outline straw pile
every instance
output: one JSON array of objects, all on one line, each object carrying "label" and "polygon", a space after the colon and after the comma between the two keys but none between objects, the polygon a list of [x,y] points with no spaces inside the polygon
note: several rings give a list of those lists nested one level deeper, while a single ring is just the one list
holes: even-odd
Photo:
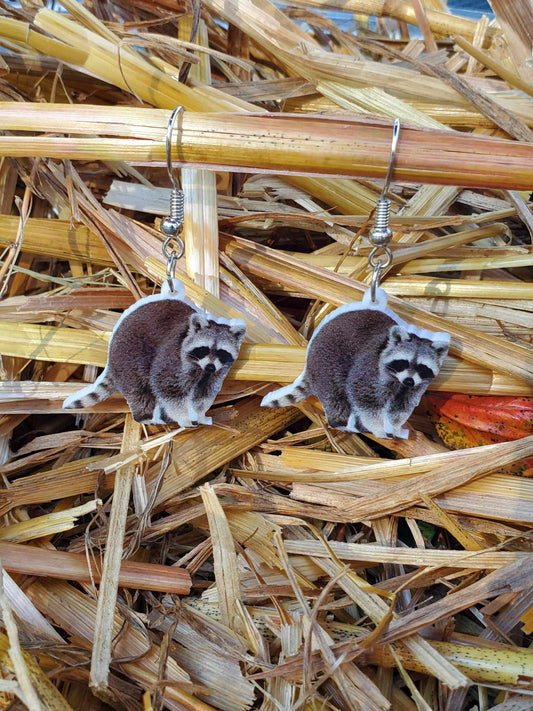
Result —
[{"label": "straw pile", "polygon": [[[0,294],[0,423],[2,470],[0,557],[3,565],[0,708],[95,711],[132,709],[306,711],[329,709],[446,711],[533,708],[533,658],[528,635],[533,631],[533,480],[518,475],[532,456],[533,308],[530,190],[533,186],[532,1],[490,0],[497,19],[472,22],[447,13],[444,0],[296,0],[282,10],[267,0],[83,2],[27,0],[1,9],[0,146]],[[455,450],[458,436],[437,407],[430,422],[426,401],[410,419],[410,439],[381,441],[328,429],[317,400],[279,411],[259,408],[260,396],[299,375],[312,329],[333,306],[360,299],[369,281],[367,228],[388,164],[392,120],[399,116],[402,128],[392,191],[393,264],[382,282],[398,315],[423,327],[452,333],[452,349],[430,393],[491,396],[488,422],[498,429],[513,395],[515,436],[479,438]],[[105,365],[108,336],[123,309],[158,287],[165,275],[158,220],[168,212],[169,182],[164,165],[166,128],[170,110],[180,103],[186,108],[173,156],[186,192],[185,257],[177,266],[189,299],[217,316],[246,317],[248,338],[212,412],[215,426],[188,430],[137,425],[119,394],[78,415],[62,411],[60,402]]]}]

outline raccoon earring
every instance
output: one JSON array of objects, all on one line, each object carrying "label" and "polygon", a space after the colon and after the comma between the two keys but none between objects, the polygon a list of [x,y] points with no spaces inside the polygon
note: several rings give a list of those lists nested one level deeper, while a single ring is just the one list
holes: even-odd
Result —
[{"label": "raccoon earring", "polygon": [[379,287],[382,271],[392,264],[392,253],[388,245],[393,235],[389,227],[390,201],[387,196],[392,175],[400,125],[398,118],[394,124],[391,154],[385,183],[378,202],[375,225],[369,237],[372,247],[369,257],[369,264],[373,270],[370,288],[364,293],[362,301],[343,305],[326,316],[315,330],[308,344],[304,371],[294,382],[265,396],[261,405],[268,407],[280,407],[292,405],[312,395],[318,396],[323,406],[329,426],[346,432],[371,434],[378,439],[409,437],[409,430],[404,426],[431,381],[435,378],[448,351],[450,334],[420,329],[404,321],[387,306],[387,294]]},{"label": "raccoon earring", "polygon": [[124,395],[135,420],[144,424],[176,424],[182,427],[212,424],[212,418],[205,414],[213,403],[231,366],[237,357],[245,335],[245,322],[240,319],[225,320],[202,311],[185,300],[185,290],[182,282],[175,278],[176,262],[184,253],[184,244],[180,235],[183,223],[183,193],[173,174],[171,157],[172,137],[176,116],[183,116],[183,107],[179,106],[170,116],[166,137],[166,151],[167,167],[172,186],[169,215],[161,221],[161,230],[166,237],[162,249],[167,262],[167,279],[162,285],[160,293],[140,299],[122,314],[111,334],[107,365],[96,381],[66,399],[63,403],[64,409],[81,409],[96,404],[118,390]]}]

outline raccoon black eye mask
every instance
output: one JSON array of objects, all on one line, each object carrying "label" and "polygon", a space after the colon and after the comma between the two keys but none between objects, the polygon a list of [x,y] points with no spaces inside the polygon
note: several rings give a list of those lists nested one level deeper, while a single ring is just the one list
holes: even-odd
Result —
[{"label": "raccoon black eye mask", "polygon": [[238,319],[226,320],[198,310],[184,300],[184,287],[178,280],[173,280],[173,292],[165,281],[161,293],[141,299],[125,311],[115,326],[111,337],[106,368],[95,382],[66,399],[62,407],[77,409],[90,406],[105,399],[118,389],[124,395],[135,420],[144,424],[177,424],[182,427],[212,424],[212,419],[206,415],[222,385],[227,372],[237,357],[245,335],[245,321]]},{"label": "raccoon black eye mask", "polygon": [[283,407],[299,402],[315,394],[323,404],[329,426],[346,432],[371,434],[378,438],[408,438],[408,429],[403,426],[417,405],[430,382],[438,373],[449,348],[450,334],[423,330],[405,322],[387,307],[387,298],[383,289],[376,289],[376,302],[371,301],[370,290],[366,292],[361,303],[351,303],[338,308],[326,317],[315,331],[308,345],[305,370],[293,383],[270,393],[263,398],[262,405],[268,407]]}]

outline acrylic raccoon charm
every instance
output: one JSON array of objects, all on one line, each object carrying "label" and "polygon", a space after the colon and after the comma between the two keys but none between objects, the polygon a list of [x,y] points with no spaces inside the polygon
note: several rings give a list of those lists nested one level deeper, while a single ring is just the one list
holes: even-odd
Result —
[{"label": "acrylic raccoon charm", "polygon": [[386,306],[387,298],[383,289],[376,289],[376,301],[372,302],[369,289],[365,294],[361,303],[352,303],[339,307],[325,318],[315,331],[308,345],[305,370],[293,383],[270,393],[263,398],[262,405],[269,407],[283,407],[299,402],[311,395],[317,395],[324,407],[329,426],[346,432],[369,433],[378,438],[408,438],[408,429],[403,427],[431,381],[438,373],[449,348],[450,334],[423,330],[405,322]]},{"label": "acrylic raccoon charm", "polygon": [[125,311],[115,326],[111,337],[106,368],[95,382],[66,399],[63,408],[85,408],[105,399],[118,389],[125,397],[135,420],[145,424],[166,424],[175,423],[182,427],[191,427],[199,424],[210,425],[213,421],[205,414],[213,402],[229,369],[237,357],[245,334],[245,321],[238,319],[226,320],[198,310],[184,300],[184,287],[178,280],[172,280],[173,292],[166,281],[163,285],[161,293],[141,299]]}]

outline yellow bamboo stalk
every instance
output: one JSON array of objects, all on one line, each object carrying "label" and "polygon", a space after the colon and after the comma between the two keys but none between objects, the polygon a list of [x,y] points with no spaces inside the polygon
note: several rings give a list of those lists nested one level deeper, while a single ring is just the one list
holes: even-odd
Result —
[{"label": "yellow bamboo stalk", "polygon": [[[238,114],[227,115],[184,112],[179,150],[175,148],[174,159],[179,164],[233,168],[238,167],[261,172],[272,170],[283,173],[332,176],[384,177],[389,161],[391,128],[390,122],[342,116],[295,116],[282,114],[262,115]],[[114,138],[1,136],[0,141],[0,156],[47,156],[52,158],[159,161],[165,160],[165,135],[169,111],[123,107],[71,106],[6,102],[0,106],[0,120],[6,130],[40,130],[77,134],[100,134]],[[396,180],[417,182],[527,190],[533,182],[533,145],[483,136],[403,127],[395,169]],[[136,139],[123,137],[137,135]]]},{"label": "yellow bamboo stalk", "polygon": [[[299,6],[327,8],[368,15],[392,17],[410,24],[418,24],[415,11],[411,3],[404,0],[294,0],[294,5]],[[451,34],[460,33],[470,38],[474,37],[477,23],[472,20],[426,7],[426,14],[431,30],[437,34],[446,36]],[[490,35],[494,35],[494,29]]]},{"label": "yellow bamboo stalk", "polygon": [[[319,267],[313,267],[262,245],[256,245],[243,239],[229,238],[225,242],[225,250],[234,261],[258,276],[289,286],[309,295],[313,298],[319,298],[328,303],[337,305],[360,300],[367,286],[338,274],[334,275]],[[479,365],[501,372],[506,372],[529,381],[533,381],[533,359],[530,352],[526,349],[477,331],[470,330],[417,309],[391,296],[389,300],[389,307],[396,311],[401,317],[435,331],[449,331],[452,336],[452,343],[450,352]]]},{"label": "yellow bamboo stalk", "polygon": [[[436,641],[429,641],[430,645],[462,672],[474,683],[514,686],[519,690],[522,686],[522,681],[533,677],[533,655],[527,650],[523,650],[515,647],[499,648],[475,647],[467,645]],[[372,651],[366,658],[368,662],[386,666],[395,666],[395,661],[387,646],[381,646]],[[422,672],[420,665],[405,648],[395,649],[402,662],[409,670]]]},{"label": "yellow bamboo stalk", "polygon": [[0,540],[6,540],[12,542],[21,542],[52,535],[65,531],[70,530],[74,527],[77,518],[95,511],[102,501],[98,500],[94,500],[82,505],[64,510],[57,511],[6,526],[0,529]]},{"label": "yellow bamboo stalk", "polygon": [[[212,171],[186,168],[182,168],[181,175],[184,194],[184,215],[183,234],[185,245],[185,254],[188,274],[197,283],[202,286],[210,293],[218,298],[219,292],[218,229],[216,174]],[[200,64],[191,66],[190,77],[207,85],[211,85],[211,72],[207,55],[200,53]],[[179,23],[179,37],[184,40],[189,40],[192,24],[192,16],[185,16]],[[202,46],[208,47],[208,39],[207,28],[204,21],[200,20],[197,33],[197,41]]]},{"label": "yellow bamboo stalk", "polygon": [[[30,218],[25,225],[22,250],[38,254],[58,257],[108,265],[113,263],[101,239],[82,225],[72,226],[68,221],[37,218]],[[11,215],[0,215],[0,246],[7,246],[15,239],[19,218]]]},{"label": "yellow bamboo stalk", "polygon": [[401,271],[402,275],[428,273],[437,273],[443,271],[462,271],[496,269],[526,267],[533,265],[533,254],[511,254],[488,257],[475,257],[458,259],[450,258],[439,258],[417,259],[407,262],[401,266]]},{"label": "yellow bamboo stalk", "polygon": [[[0,18],[0,34],[8,38],[14,37],[16,42],[27,43],[31,49],[48,54],[60,60],[87,68],[86,62],[90,62],[93,73],[101,73],[102,78],[140,96],[145,96],[148,90],[147,99],[156,106],[172,108],[181,103],[188,109],[198,110],[202,107],[208,111],[251,111],[257,114],[263,111],[256,106],[239,100],[231,101],[227,95],[211,86],[200,86],[191,91],[183,84],[172,78],[172,84],[164,83],[161,87],[161,74],[152,74],[152,65],[143,64],[142,70],[151,73],[147,82],[142,82],[140,87],[134,85],[138,75],[134,60],[141,61],[138,57],[128,57],[134,66],[133,73],[119,60],[120,52],[118,38],[112,38],[110,42],[110,31],[77,4],[69,1],[68,6],[73,14],[81,19],[88,29],[84,32],[75,27],[75,23],[67,23],[66,29],[62,21],[60,29],[74,32],[78,36],[68,37],[75,45],[69,45],[47,37],[30,29],[28,24],[14,20],[3,23],[4,18]],[[300,184],[313,195],[313,190],[319,189],[321,196],[325,193],[334,201],[328,204],[338,204],[339,181],[326,180],[311,182],[304,178],[300,178]],[[358,185],[345,180],[342,186],[343,202],[343,211],[350,213],[356,212],[360,202],[359,197],[362,192],[368,192]],[[92,29],[102,36],[95,35],[95,41],[99,51],[79,53],[78,47],[91,45]],[[293,25],[291,29],[302,40],[306,39],[306,34]],[[134,84],[125,81],[126,74]],[[146,86],[153,86],[155,91],[150,91]],[[372,208],[372,203],[365,212]]]},{"label": "yellow bamboo stalk", "polygon": [[386,288],[388,293],[398,296],[416,296],[481,299],[520,299],[528,300],[533,298],[533,283],[523,282],[489,280],[477,281],[461,279],[449,279],[434,277],[387,277]]},{"label": "yellow bamboo stalk", "polygon": [[185,246],[185,253],[188,275],[196,283],[218,298],[219,294],[218,229],[216,174],[212,171],[200,169],[183,168],[181,172],[182,176],[182,187],[184,191],[184,212],[183,235]]},{"label": "yellow bamboo stalk", "polygon": [[[4,355],[39,360],[85,364],[103,367],[107,361],[107,352],[109,333],[95,334],[89,331],[19,323],[14,327],[13,322],[0,322],[0,350]],[[227,376],[228,381],[292,382],[303,370],[305,359],[305,349],[301,346],[294,346],[259,344],[255,345],[244,344],[237,360]],[[533,395],[533,386],[520,379],[448,357],[442,367],[439,375],[429,386],[429,390],[459,392],[472,394]],[[17,409],[17,403],[27,401],[28,406],[37,406],[40,400],[56,401],[56,406],[46,410],[51,412],[60,407],[60,401],[80,387],[74,383],[46,383],[28,381],[0,382],[0,412],[25,411],[24,407]],[[124,412],[124,403],[114,398],[108,402],[108,410],[104,404],[95,406],[97,411]]]},{"label": "yellow bamboo stalk", "polygon": [[[72,47],[87,47],[83,60],[76,63],[91,73],[125,90],[133,93],[151,104],[171,109],[180,104],[185,104],[194,110],[210,110],[209,99],[153,66],[138,53],[126,46],[121,46],[118,36],[115,40],[109,32],[105,37],[83,26],[77,22],[71,22],[66,15],[43,8],[36,15],[34,21],[36,26],[64,43],[60,50],[48,46],[41,39],[41,44],[45,46],[45,53],[67,61]],[[38,34],[34,32],[28,35],[28,45],[34,46],[34,36]],[[225,103],[228,110],[234,110],[234,103],[228,98]],[[65,1],[71,10],[75,10],[75,3]],[[0,34],[5,35],[6,31],[0,22]]]},{"label": "yellow bamboo stalk", "polygon": [[509,85],[514,86],[529,95],[533,97],[533,85],[525,81],[518,75],[497,61],[489,54],[483,51],[469,42],[461,36],[455,36],[454,40],[456,44],[483,65],[491,69],[496,74],[506,81]]},{"label": "yellow bamboo stalk", "polygon": [[107,350],[110,333],[98,334],[87,331],[72,330],[71,334],[68,329],[57,329],[45,326],[35,326],[31,324],[20,324],[15,328],[8,322],[4,322],[0,328],[3,332],[5,341],[10,341],[11,345],[6,344],[6,351],[0,345],[0,351],[7,355],[9,350],[12,353],[25,353],[24,357],[61,362],[78,362],[84,364],[105,365],[107,358]]}]

